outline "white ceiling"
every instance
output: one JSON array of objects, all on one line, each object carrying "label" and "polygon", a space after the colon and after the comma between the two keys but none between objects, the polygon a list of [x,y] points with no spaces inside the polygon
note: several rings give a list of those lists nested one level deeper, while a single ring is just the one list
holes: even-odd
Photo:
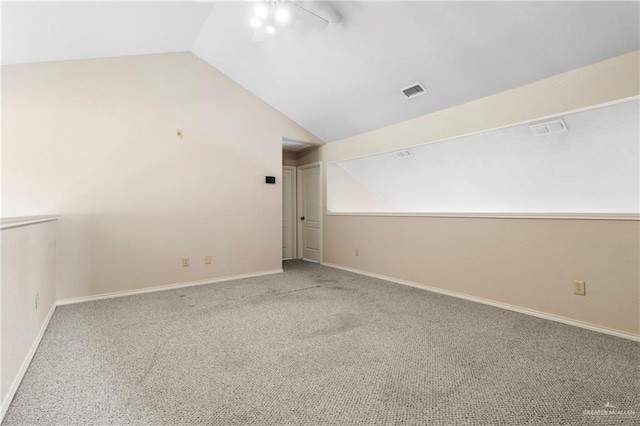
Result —
[{"label": "white ceiling", "polygon": [[138,2],[2,2],[2,64],[9,64],[52,61],[184,51],[189,51],[214,4],[210,3]]},{"label": "white ceiling", "polygon": [[[325,141],[329,142],[472,100],[640,48],[640,3],[630,2],[332,2],[344,17],[341,22],[332,24],[323,32],[295,29],[281,31],[261,43],[253,42],[248,20],[253,4],[242,1],[217,3],[163,2],[127,3],[3,3],[3,64],[154,53],[190,50]],[[419,80],[430,93],[407,101],[398,90]],[[304,2],[307,7],[326,15],[322,3]]]}]

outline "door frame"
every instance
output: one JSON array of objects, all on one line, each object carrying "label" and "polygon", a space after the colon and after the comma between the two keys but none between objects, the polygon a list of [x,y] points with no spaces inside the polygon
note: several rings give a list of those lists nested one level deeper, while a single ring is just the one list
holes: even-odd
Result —
[{"label": "door frame", "polygon": [[323,235],[324,205],[323,201],[324,195],[323,163],[320,161],[299,166],[297,168],[297,198],[297,213],[296,217],[297,223],[297,240],[296,244],[297,252],[297,258],[314,262],[316,261],[305,259],[303,257],[303,231],[302,227],[303,225],[299,215],[303,211],[302,204],[303,197],[302,194],[303,189],[301,184],[302,180],[302,174],[303,170],[318,166],[319,170],[319,197],[320,219],[320,263],[323,263]]},{"label": "door frame", "polygon": [[[291,199],[292,205],[291,207],[293,211],[291,227],[292,231],[292,255],[291,259],[297,259],[298,251],[298,208],[298,201],[297,178],[298,176],[297,167],[291,166],[283,166],[283,178],[284,176],[284,170],[292,170],[292,188]],[[285,212],[283,210],[282,214],[284,219]],[[283,186],[283,199],[284,197],[284,184]]]}]

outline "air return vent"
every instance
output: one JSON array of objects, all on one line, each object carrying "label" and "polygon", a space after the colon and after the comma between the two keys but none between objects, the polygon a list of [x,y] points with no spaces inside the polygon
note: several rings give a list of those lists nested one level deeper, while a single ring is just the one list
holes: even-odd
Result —
[{"label": "air return vent", "polygon": [[413,156],[412,152],[408,150],[402,150],[398,151],[395,151],[394,154],[397,158],[402,158],[400,159],[411,157]]},{"label": "air return vent", "polygon": [[403,93],[407,99],[411,99],[418,96],[423,95],[427,93],[426,89],[419,83],[415,83],[411,85],[399,90]]},{"label": "air return vent", "polygon": [[534,136],[542,136],[567,131],[568,129],[566,125],[562,119],[555,120],[545,122],[533,124],[529,126],[531,131]]}]

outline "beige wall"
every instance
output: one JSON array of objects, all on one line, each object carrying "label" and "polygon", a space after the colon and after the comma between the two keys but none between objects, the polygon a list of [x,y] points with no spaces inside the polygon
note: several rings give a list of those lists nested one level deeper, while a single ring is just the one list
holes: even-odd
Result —
[{"label": "beige wall", "polygon": [[311,147],[313,148],[308,148],[302,151],[295,152],[291,151],[283,151],[283,165],[295,167],[304,165],[320,161],[320,151],[319,147]]},{"label": "beige wall", "polygon": [[298,166],[301,166],[321,161],[321,151],[322,147],[315,147],[313,148],[307,149],[299,153],[297,158]]},{"label": "beige wall", "polygon": [[284,150],[282,151],[283,159],[283,166],[287,166],[296,167],[298,163],[297,160],[297,152]]},{"label": "beige wall", "polygon": [[[342,167],[340,163],[329,163],[325,169],[327,188],[332,188],[332,198],[327,200],[326,207],[328,211],[375,212],[394,212],[396,209],[384,201],[358,180],[350,174]],[[334,207],[339,205],[339,209]]]},{"label": "beige wall", "polygon": [[[614,330],[640,335],[640,284],[639,221],[482,218],[380,217],[325,215],[323,226],[324,262],[414,282],[560,316]],[[326,145],[319,149],[323,161],[342,160],[523,122],[639,95],[640,55],[638,51],[465,104]],[[587,280],[587,297],[572,295],[574,279]],[[355,248],[360,248],[360,256],[354,256]]]},{"label": "beige wall", "polygon": [[[0,292],[2,296],[0,313],[1,337],[0,401],[2,405],[2,414],[8,409],[9,399],[17,389],[18,381],[24,373],[29,356],[48,317],[55,305],[55,265],[56,243],[56,221],[49,221],[28,225],[2,229],[0,236],[2,257],[2,270]],[[34,305],[38,294],[38,308]]]},{"label": "beige wall", "polygon": [[[190,53],[165,54],[10,66],[2,67],[3,216],[59,215],[57,299],[63,299],[281,269],[282,137],[319,143],[313,135]],[[277,175],[277,185],[265,185],[264,175]],[[189,256],[191,267],[181,267],[181,258]],[[214,264],[204,265],[203,256],[212,255]],[[176,138],[177,129],[183,130],[184,138]]]},{"label": "beige wall", "polygon": [[[327,216],[324,222],[324,262],[362,270],[569,318],[629,333],[639,334],[638,324],[640,311],[638,286],[640,276],[638,272],[640,221],[559,220],[460,218]],[[587,282],[587,297],[573,295],[573,282],[576,278]],[[359,257],[354,256],[355,248],[359,248]]]}]

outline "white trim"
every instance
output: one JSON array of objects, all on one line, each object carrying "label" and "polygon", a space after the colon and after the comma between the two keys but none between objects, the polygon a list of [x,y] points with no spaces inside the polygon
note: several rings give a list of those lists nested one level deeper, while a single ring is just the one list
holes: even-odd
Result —
[{"label": "white trim", "polygon": [[461,293],[443,289],[419,283],[382,275],[369,272],[353,268],[341,266],[329,263],[322,263],[322,265],[375,278],[409,286],[441,294],[471,301],[504,309],[536,317],[578,327],[634,341],[640,342],[640,335],[633,334],[615,330],[572,319],[535,310],[521,307]]},{"label": "white trim", "polygon": [[321,213],[325,210],[324,205],[324,195],[326,190],[325,185],[325,175],[324,162],[320,161],[318,163],[319,166],[320,178],[319,182],[320,186],[320,198],[319,202],[320,214],[320,259],[319,263],[321,263],[324,259],[324,215]]},{"label": "white trim", "polygon": [[13,398],[33,358],[45,332],[57,306],[55,302],[51,308],[44,321],[41,328],[24,360],[5,397],[0,406],[0,423],[2,422]]},{"label": "white trim", "polygon": [[453,213],[441,212],[435,213],[405,212],[339,212],[325,211],[326,216],[362,216],[385,217],[424,217],[447,218],[475,218],[498,219],[542,219],[589,220],[640,221],[640,214],[635,213],[625,214],[601,213]]},{"label": "white trim", "polygon": [[[293,243],[291,255],[291,258],[282,258],[285,260],[293,259],[297,258],[298,250],[298,203],[297,198],[298,194],[297,183],[297,178],[298,172],[296,166],[283,166],[283,199],[284,197],[284,170],[292,170],[292,195],[291,193],[292,201],[291,199],[293,213],[291,226],[292,228],[293,239]],[[284,210],[281,215],[284,217]]]},{"label": "white trim", "polygon": [[308,163],[297,167],[300,169],[311,168],[322,164],[322,161],[318,161],[310,163]]},{"label": "white trim", "polygon": [[[363,154],[352,157],[338,159],[328,160],[328,164],[352,160],[390,153],[400,150],[414,148],[429,144],[443,142],[466,137],[503,129],[555,118],[562,116],[618,104],[635,100],[640,100],[640,94],[631,96],[584,107],[578,108],[526,120],[495,127],[470,132],[424,142],[416,143],[391,149],[385,149],[381,151],[375,151],[367,154]],[[437,111],[432,114],[436,114],[441,111]]]},{"label": "white trim", "polygon": [[45,222],[58,220],[58,218],[54,216],[34,216],[30,217],[6,218],[1,220],[0,228],[2,230],[16,227]]},{"label": "white trim", "polygon": [[187,287],[203,285],[216,283],[240,279],[256,277],[280,273],[282,273],[283,269],[277,269],[254,273],[233,275],[224,277],[188,282],[172,284],[154,287],[149,287],[140,289],[101,294],[90,296],[80,297],[58,300],[57,305],[59,306],[86,302],[114,298],[141,294],[162,291],[170,290]]}]

